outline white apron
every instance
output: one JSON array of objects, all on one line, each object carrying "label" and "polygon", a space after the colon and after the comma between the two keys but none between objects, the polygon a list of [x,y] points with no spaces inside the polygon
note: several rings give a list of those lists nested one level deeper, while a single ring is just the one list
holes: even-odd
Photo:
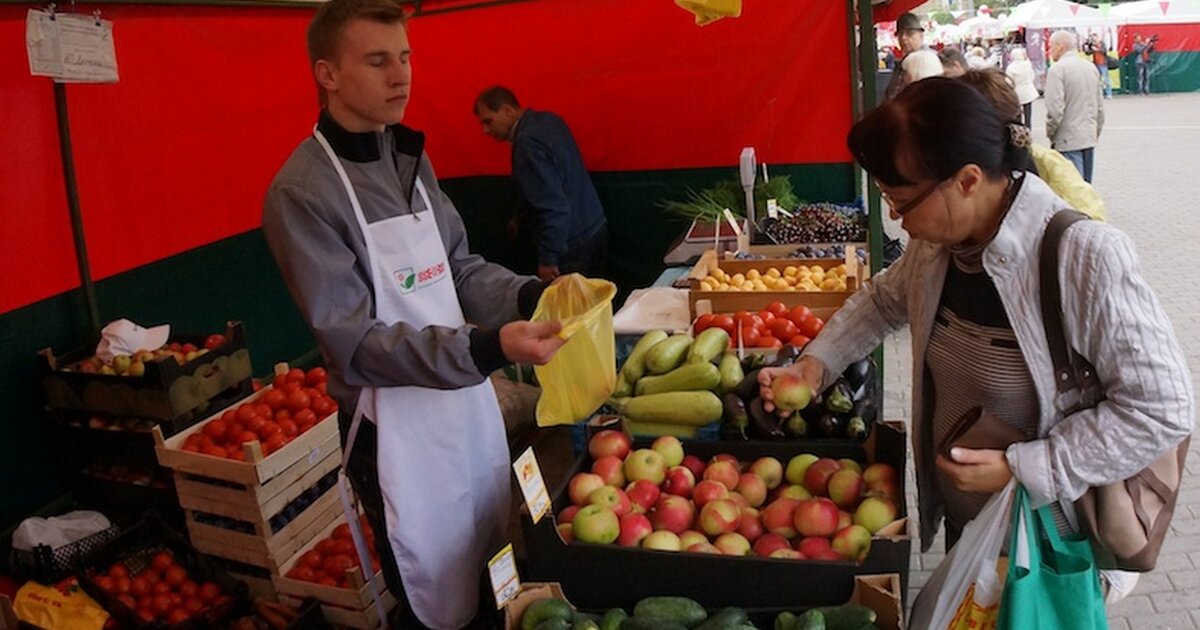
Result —
[{"label": "white apron", "polygon": [[[486,379],[478,385],[451,390],[410,387],[363,388],[343,456],[343,469],[350,455],[359,422],[365,416],[375,422],[378,437],[377,466],[389,539],[412,611],[423,624],[436,629],[463,628],[478,611],[480,577],[489,552],[496,550],[502,538],[510,507],[509,454],[505,427],[492,384]],[[376,319],[388,326],[401,321],[418,329],[434,325],[458,328],[466,324],[426,187],[418,178],[415,185],[425,208],[368,224],[345,169],[322,134],[314,128],[314,134],[339,174],[366,242],[374,293]],[[366,549],[357,535],[360,556]]]}]

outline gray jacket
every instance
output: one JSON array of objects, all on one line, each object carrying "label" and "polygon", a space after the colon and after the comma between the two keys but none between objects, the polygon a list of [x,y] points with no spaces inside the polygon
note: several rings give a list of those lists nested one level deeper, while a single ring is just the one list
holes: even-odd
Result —
[{"label": "gray jacket", "polygon": [[[983,258],[984,267],[995,284],[1034,381],[1040,414],[1038,440],[1010,445],[1006,456],[1015,477],[1027,488],[1035,507],[1058,500],[1066,507],[1090,488],[1129,478],[1183,440],[1192,430],[1195,406],[1191,375],[1171,325],[1154,293],[1143,278],[1131,240],[1110,225],[1095,221],[1079,222],[1067,232],[1060,250],[1064,318],[1070,345],[1094,365],[1108,399],[1096,407],[1064,417],[1062,412],[1073,402],[1058,397],[1040,310],[1039,249],[1044,228],[1055,212],[1068,206],[1035,176],[1029,175]],[[933,477],[935,453],[932,441],[933,388],[924,360],[950,257],[945,247],[914,239],[898,262],[846,302],[804,352],[823,361],[834,378],[851,362],[871,352],[888,333],[907,324],[911,327],[913,366],[912,436],[917,475],[922,548],[927,551],[944,513]]]},{"label": "gray jacket", "polygon": [[1095,66],[1081,58],[1073,52],[1067,52],[1048,70],[1044,94],[1047,113],[1046,131],[1054,149],[1061,152],[1092,148],[1096,146],[1104,123],[1103,86]]}]

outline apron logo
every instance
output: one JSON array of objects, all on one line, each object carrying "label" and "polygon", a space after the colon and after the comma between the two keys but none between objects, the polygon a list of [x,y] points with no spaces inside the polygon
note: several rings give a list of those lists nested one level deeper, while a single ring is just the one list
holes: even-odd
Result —
[{"label": "apron logo", "polygon": [[436,282],[444,278],[446,274],[446,263],[442,262],[414,273],[413,268],[405,268],[397,270],[393,274],[399,286],[401,294],[409,294]]}]

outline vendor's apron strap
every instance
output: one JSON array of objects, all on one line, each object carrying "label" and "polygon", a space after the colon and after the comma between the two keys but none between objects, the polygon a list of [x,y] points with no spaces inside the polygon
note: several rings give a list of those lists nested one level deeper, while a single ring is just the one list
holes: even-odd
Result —
[{"label": "vendor's apron strap", "polygon": [[387,612],[374,577],[374,567],[358,515],[357,502],[347,474],[350,459],[363,416],[362,412],[356,409],[350,426],[342,456],[342,465],[338,477],[338,487],[343,509],[360,563],[360,569],[369,587],[381,626],[387,626]]}]

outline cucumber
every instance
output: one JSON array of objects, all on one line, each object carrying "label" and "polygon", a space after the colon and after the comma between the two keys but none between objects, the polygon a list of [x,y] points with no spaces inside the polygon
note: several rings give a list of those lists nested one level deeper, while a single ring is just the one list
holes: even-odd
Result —
[{"label": "cucumber", "polygon": [[634,617],[653,617],[675,621],[689,628],[693,628],[704,622],[708,615],[704,608],[697,602],[688,598],[672,596],[646,597],[635,605]]},{"label": "cucumber", "polygon": [[621,370],[621,374],[625,381],[632,385],[645,374],[645,357],[648,351],[657,344],[668,338],[668,334],[660,330],[656,330],[647,333],[640,338],[627,358]]},{"label": "cucumber", "polygon": [[800,616],[793,627],[793,630],[826,630],[827,626],[825,616],[817,609],[810,609]]},{"label": "cucumber", "polygon": [[727,353],[721,357],[719,365],[720,383],[719,391],[723,394],[735,391],[745,376],[741,363],[737,356],[731,353]]},{"label": "cucumber", "polygon": [[610,400],[622,415],[634,422],[680,424],[695,426],[701,426],[717,421],[722,417],[723,407],[720,399],[713,392],[703,391],[690,391],[686,392],[668,392],[635,397],[623,401]]},{"label": "cucumber", "polygon": [[675,391],[711,391],[720,384],[721,377],[718,368],[711,363],[696,363],[684,365],[666,374],[655,376],[646,376],[636,382],[635,395],[640,396]]},{"label": "cucumber", "polygon": [[600,630],[619,630],[622,622],[628,617],[627,613],[622,609],[618,608],[614,608],[607,611],[602,618],[600,624]]},{"label": "cucumber", "polygon": [[645,370],[652,374],[664,374],[674,369],[682,364],[686,358],[688,350],[691,344],[691,338],[685,334],[677,334],[666,339],[653,346],[645,355]]},{"label": "cucumber", "polygon": [[735,607],[727,607],[710,616],[707,620],[696,628],[696,630],[732,630],[738,626],[748,622],[748,613],[743,609]]},{"label": "cucumber", "polygon": [[571,621],[559,618],[550,618],[540,623],[534,627],[534,630],[572,630],[572,623]]},{"label": "cucumber", "polygon": [[687,363],[711,363],[719,357],[728,349],[730,340],[729,334],[723,329],[714,327],[705,330],[697,335],[691,346],[686,359]]},{"label": "cucumber", "polygon": [[553,619],[560,619],[568,622],[568,628],[574,612],[569,603],[558,599],[548,598],[532,602],[524,611],[521,622],[521,630],[534,630],[545,621]]},{"label": "cucumber", "polygon": [[618,398],[633,396],[634,386],[622,376],[619,376],[616,380],[616,384],[613,392],[611,397]]},{"label": "cucumber", "polygon": [[778,613],[774,623],[774,630],[793,630],[796,624],[797,618],[795,614],[787,611]]},{"label": "cucumber", "polygon": [[865,606],[858,604],[847,603],[837,606],[823,607],[815,609],[823,615],[826,627],[830,630],[855,630],[874,623],[877,619],[875,611]]},{"label": "cucumber", "polygon": [[688,626],[675,621],[659,617],[637,617],[635,616],[621,621],[620,630],[688,630]]},{"label": "cucumber", "polygon": [[576,612],[572,619],[571,630],[600,630],[599,617],[591,614]]}]

